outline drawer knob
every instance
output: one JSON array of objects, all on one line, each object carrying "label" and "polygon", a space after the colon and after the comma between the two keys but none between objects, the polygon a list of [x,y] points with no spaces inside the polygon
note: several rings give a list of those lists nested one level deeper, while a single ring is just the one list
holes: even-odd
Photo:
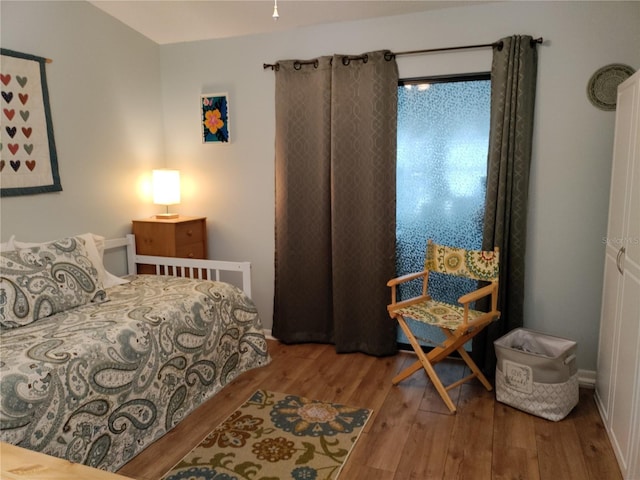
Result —
[{"label": "drawer knob", "polygon": [[193,253],[189,253],[188,256],[188,258],[193,258],[194,256],[194,254]]},{"label": "drawer knob", "polygon": [[193,235],[193,231],[192,230],[188,230],[187,233],[188,236],[192,236]]}]

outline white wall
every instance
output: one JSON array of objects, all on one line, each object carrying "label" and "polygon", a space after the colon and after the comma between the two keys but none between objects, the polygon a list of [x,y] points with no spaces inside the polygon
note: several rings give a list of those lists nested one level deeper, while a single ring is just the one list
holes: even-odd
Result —
[{"label": "white wall", "polygon": [[1,24],[0,45],[4,48],[52,59],[52,63],[46,65],[51,110],[60,174],[63,192],[3,198],[0,203],[2,241],[14,233],[18,239],[38,241],[55,239],[65,235],[90,231],[111,237],[130,232],[132,218],[148,215],[148,206],[141,202],[137,191],[139,182],[149,175],[152,168],[164,165],[160,79],[160,47],[88,3],[73,1],[16,2],[3,0],[0,4]]},{"label": "white wall", "polygon": [[[380,49],[400,51],[491,42],[515,33],[545,37],[545,45],[540,47],[535,133],[531,182],[525,310],[525,326],[579,341],[578,367],[595,371],[604,249],[614,114],[595,109],[586,98],[586,83],[595,69],[610,63],[625,63],[640,69],[640,2],[518,2],[471,6],[405,16],[305,28],[290,32],[222,40],[156,46],[88,4],[76,2],[9,2],[2,0],[2,47],[54,58],[47,68],[64,193],[2,199],[2,240],[12,232],[26,239],[43,239],[79,231],[93,230],[108,235],[126,232],[132,219],[158,211],[135,193],[137,182],[151,167],[164,164],[182,169],[184,190],[180,213],[208,216],[210,257],[225,259],[245,259],[253,262],[253,296],[267,328],[272,324],[274,224],[274,74],[261,66],[285,58],[307,58],[334,53],[354,54]],[[486,50],[398,58],[400,73],[404,77],[490,70],[491,52]],[[200,140],[199,95],[224,91],[230,92],[232,144],[228,145],[203,145]],[[73,209],[73,215],[56,213]]]},{"label": "white wall", "polygon": [[[539,48],[539,69],[530,199],[525,326],[579,341],[579,368],[595,371],[602,279],[603,238],[606,222],[614,113],[596,110],[586,98],[586,85],[591,74],[602,65],[618,62],[640,67],[640,3],[586,2],[515,2],[456,8],[420,14],[300,29],[291,32],[223,40],[169,45],[161,47],[163,95],[168,165],[181,168],[196,184],[192,196],[181,205],[182,212],[208,216],[210,223],[210,251],[215,258],[248,259],[253,263],[255,301],[268,328],[271,324],[273,290],[274,158],[274,73],[261,65],[288,58],[305,59],[333,53],[355,54],[380,49],[400,51],[491,42],[514,33],[545,37],[545,44]],[[491,50],[399,57],[400,74],[404,77],[490,70]],[[202,145],[199,138],[198,101],[200,93],[229,91],[233,141],[229,146]]]}]

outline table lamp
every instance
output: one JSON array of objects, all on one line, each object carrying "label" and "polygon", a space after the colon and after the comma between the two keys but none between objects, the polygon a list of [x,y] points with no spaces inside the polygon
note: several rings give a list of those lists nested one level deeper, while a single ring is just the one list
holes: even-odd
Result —
[{"label": "table lamp", "polygon": [[153,203],[159,205],[166,205],[166,213],[156,215],[155,217],[159,219],[171,219],[178,218],[178,213],[169,213],[169,205],[175,205],[180,203],[180,175],[179,170],[159,169],[152,172]]}]

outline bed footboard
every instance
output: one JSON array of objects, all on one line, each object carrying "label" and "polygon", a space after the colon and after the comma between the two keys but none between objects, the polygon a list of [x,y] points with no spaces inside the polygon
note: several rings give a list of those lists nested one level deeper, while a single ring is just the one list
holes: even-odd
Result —
[{"label": "bed footboard", "polygon": [[105,240],[105,250],[126,247],[128,274],[137,274],[137,265],[142,264],[155,266],[155,273],[161,275],[178,276],[221,281],[221,272],[240,272],[242,279],[242,289],[251,299],[251,262],[239,262],[169,257],[138,255],[135,249],[135,237],[132,233],[123,238]]}]

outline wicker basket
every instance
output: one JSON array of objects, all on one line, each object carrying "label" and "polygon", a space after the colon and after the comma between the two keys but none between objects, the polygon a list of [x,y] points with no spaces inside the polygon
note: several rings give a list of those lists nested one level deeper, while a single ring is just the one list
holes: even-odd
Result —
[{"label": "wicker basket", "polygon": [[579,397],[579,388],[576,361],[577,342],[544,334],[519,327],[494,342],[497,357],[496,376],[496,400],[531,414],[553,421],[561,420],[577,405]]}]

